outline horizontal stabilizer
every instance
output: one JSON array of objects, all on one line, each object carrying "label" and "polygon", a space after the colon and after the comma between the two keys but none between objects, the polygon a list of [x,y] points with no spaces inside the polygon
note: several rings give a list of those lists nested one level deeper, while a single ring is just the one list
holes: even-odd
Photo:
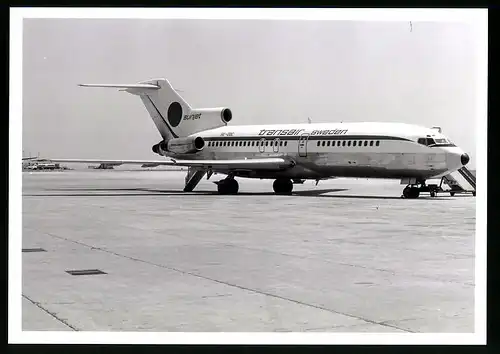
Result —
[{"label": "horizontal stabilizer", "polygon": [[156,85],[152,84],[78,84],[79,86],[86,87],[91,87],[112,88],[133,89],[152,89],[156,90],[160,89],[160,87]]}]

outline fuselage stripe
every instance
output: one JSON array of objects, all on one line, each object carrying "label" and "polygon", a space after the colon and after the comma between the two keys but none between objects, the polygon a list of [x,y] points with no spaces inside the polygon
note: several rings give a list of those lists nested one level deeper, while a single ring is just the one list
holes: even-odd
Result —
[{"label": "fuselage stripe", "polygon": [[[369,135],[355,135],[347,136],[343,136],[310,136],[307,140],[311,141],[315,141],[320,140],[320,141],[337,140],[393,140],[415,142],[409,139],[398,137],[387,136]],[[261,141],[259,140],[272,141],[276,140],[285,141],[291,141],[300,140],[300,136],[267,137],[263,136],[233,136],[229,137],[225,136],[221,136],[217,137],[202,137],[206,141]],[[301,138],[305,141],[307,139]]]}]

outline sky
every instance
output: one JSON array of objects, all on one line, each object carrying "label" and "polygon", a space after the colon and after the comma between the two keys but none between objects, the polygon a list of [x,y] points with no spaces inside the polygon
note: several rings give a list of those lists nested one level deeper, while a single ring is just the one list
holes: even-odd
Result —
[{"label": "sky", "polygon": [[301,21],[244,20],[55,19],[25,19],[23,29],[23,145],[24,155],[40,153],[41,157],[65,158],[140,159],[158,159],[150,147],[162,140],[139,97],[113,89],[79,88],[77,83],[133,83],[151,78],[166,77],[194,108],[229,107],[234,114],[230,125],[285,123],[307,123],[308,116],[314,122],[338,122],[381,121],[410,123],[429,127],[440,126],[449,138],[471,155],[470,167],[475,168],[478,59],[478,37],[473,28],[465,23],[425,22]]}]

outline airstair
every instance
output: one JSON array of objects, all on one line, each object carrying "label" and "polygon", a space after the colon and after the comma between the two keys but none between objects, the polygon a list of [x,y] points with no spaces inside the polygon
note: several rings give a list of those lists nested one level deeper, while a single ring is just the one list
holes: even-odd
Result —
[{"label": "airstair", "polygon": [[465,166],[460,169],[454,172],[443,177],[441,181],[441,185],[444,183],[451,189],[442,191],[449,192],[452,197],[457,193],[471,193],[474,197],[476,194],[476,176],[469,170]]},{"label": "airstair", "polygon": [[[476,194],[476,177],[474,173],[473,173],[465,167],[463,167],[456,171],[441,178],[439,184],[435,183],[428,183],[424,186],[422,188],[421,192],[430,192],[431,197],[435,197],[439,193],[450,193],[451,197],[457,194],[464,194],[471,193],[474,197]],[[427,181],[430,182],[431,180]]]}]

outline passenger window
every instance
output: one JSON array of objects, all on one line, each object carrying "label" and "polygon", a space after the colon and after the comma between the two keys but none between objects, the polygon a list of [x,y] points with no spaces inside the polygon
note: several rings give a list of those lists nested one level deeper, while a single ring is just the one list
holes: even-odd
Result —
[{"label": "passenger window", "polygon": [[330,146],[331,142],[329,140],[327,143],[327,146]]},{"label": "passenger window", "polygon": [[265,144],[265,146],[268,146],[268,141],[266,141]]},{"label": "passenger window", "polygon": [[287,146],[287,141],[285,141],[284,144],[284,146]]},{"label": "passenger window", "polygon": [[322,146],[324,147],[326,145],[326,141],[322,141]]},{"label": "passenger window", "polygon": [[348,141],[347,144],[347,146],[351,146],[351,141]]},{"label": "passenger window", "polygon": [[342,144],[342,146],[346,146],[346,141],[343,141]]},{"label": "passenger window", "polygon": [[252,142],[252,146],[254,146],[255,142],[253,140]]},{"label": "passenger window", "polygon": [[337,146],[341,146],[341,141],[339,141],[341,140],[337,141]]},{"label": "passenger window", "polygon": [[379,146],[380,145],[380,141],[376,141],[376,146]]},{"label": "passenger window", "polygon": [[364,146],[367,146],[368,145],[368,141],[364,141]]},{"label": "passenger window", "polygon": [[370,141],[370,146],[373,146],[373,141]]},{"label": "passenger window", "polygon": [[355,141],[353,141],[353,146],[356,146],[357,144],[357,142]]},{"label": "passenger window", "polygon": [[317,144],[317,146],[320,146],[320,143],[322,142],[318,141]]}]

